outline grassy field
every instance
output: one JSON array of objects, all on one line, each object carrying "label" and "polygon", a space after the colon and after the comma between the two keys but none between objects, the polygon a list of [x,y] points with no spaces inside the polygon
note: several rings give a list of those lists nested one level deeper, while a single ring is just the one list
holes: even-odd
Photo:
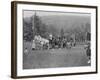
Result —
[{"label": "grassy field", "polygon": [[58,49],[42,50],[32,50],[31,48],[31,44],[32,43],[28,42],[24,44],[24,48],[27,47],[28,51],[27,53],[23,53],[23,69],[29,69],[44,68],[49,68],[64,67],[73,67],[77,66],[75,67],[82,66],[87,66],[91,65],[87,63],[88,59],[87,60],[86,52],[83,45],[81,45],[74,47],[70,49]]}]

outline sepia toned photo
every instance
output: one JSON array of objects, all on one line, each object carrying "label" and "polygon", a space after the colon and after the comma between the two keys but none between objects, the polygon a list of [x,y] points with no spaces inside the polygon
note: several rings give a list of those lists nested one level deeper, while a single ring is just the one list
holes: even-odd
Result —
[{"label": "sepia toned photo", "polygon": [[59,12],[41,11],[35,11],[23,10],[23,69],[28,69],[43,68],[47,68],[66,67],[73,67],[90,66],[91,64],[91,23],[90,25],[91,19],[91,14],[85,13],[81,13]]}]

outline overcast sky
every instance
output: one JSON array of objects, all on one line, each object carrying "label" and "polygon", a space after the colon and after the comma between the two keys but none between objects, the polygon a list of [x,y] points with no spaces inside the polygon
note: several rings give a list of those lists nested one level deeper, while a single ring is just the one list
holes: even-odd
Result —
[{"label": "overcast sky", "polygon": [[23,17],[30,17],[34,15],[35,13],[36,12],[37,15],[40,16],[45,16],[56,15],[60,15],[73,16],[79,16],[86,17],[90,17],[90,14],[88,13],[79,13],[67,12],[57,12],[45,11],[30,11],[32,10],[28,11],[30,10],[24,10],[23,13],[24,14]]}]

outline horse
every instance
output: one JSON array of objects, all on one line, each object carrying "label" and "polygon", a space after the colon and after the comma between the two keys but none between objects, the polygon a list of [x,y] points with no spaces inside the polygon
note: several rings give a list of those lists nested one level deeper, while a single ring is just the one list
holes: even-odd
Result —
[{"label": "horse", "polygon": [[47,48],[45,49],[49,48],[49,40],[44,38],[39,35],[37,37],[37,35],[34,37],[33,44],[34,49],[42,49]]},{"label": "horse", "polygon": [[71,42],[67,42],[66,44],[68,49],[71,49]]},{"label": "horse", "polygon": [[43,49],[49,49],[49,40],[41,37],[40,42],[42,46]]}]

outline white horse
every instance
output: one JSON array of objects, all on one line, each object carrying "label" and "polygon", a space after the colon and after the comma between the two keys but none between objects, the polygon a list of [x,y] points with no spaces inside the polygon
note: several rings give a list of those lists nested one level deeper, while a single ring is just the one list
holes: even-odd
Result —
[{"label": "white horse", "polygon": [[41,37],[40,40],[40,42],[42,46],[42,48],[48,48],[49,50],[49,40]]},{"label": "white horse", "polygon": [[67,42],[67,48],[70,49],[71,47],[71,42]]},{"label": "white horse", "polygon": [[40,35],[36,36],[35,36],[33,41],[32,48],[37,49],[43,49],[46,45],[48,49],[49,47],[49,40],[46,39],[41,37]]},{"label": "white horse", "polygon": [[40,49],[41,48],[40,41],[40,36],[39,35],[35,35],[35,36],[32,43],[32,49]]}]

